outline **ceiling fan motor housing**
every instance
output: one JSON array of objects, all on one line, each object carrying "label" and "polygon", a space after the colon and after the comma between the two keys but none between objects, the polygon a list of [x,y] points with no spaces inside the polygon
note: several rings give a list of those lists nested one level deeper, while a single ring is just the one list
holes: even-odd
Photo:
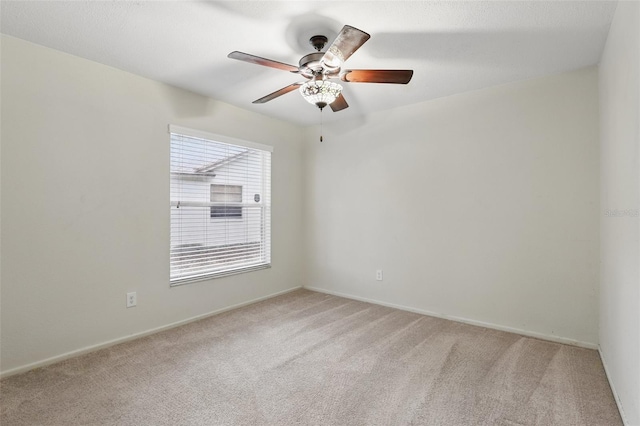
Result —
[{"label": "ceiling fan motor housing", "polygon": [[299,62],[299,66],[300,72],[303,76],[311,78],[323,75],[323,65],[321,61],[324,56],[324,52],[315,52],[306,55],[301,58]]}]

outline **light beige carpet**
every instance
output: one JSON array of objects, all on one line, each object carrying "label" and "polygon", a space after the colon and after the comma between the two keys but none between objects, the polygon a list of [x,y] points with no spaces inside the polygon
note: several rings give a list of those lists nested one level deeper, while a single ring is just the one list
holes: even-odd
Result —
[{"label": "light beige carpet", "polygon": [[301,290],[161,333],[5,379],[0,382],[1,425],[459,425],[618,425],[622,424],[597,352],[538,340],[304,290]]}]

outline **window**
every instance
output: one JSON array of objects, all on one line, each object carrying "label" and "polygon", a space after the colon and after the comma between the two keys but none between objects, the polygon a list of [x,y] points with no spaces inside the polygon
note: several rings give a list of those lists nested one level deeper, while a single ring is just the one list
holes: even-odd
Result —
[{"label": "window", "polygon": [[271,147],[174,126],[170,126],[170,281],[172,285],[264,268],[270,266],[270,223],[271,201],[270,197]]},{"label": "window", "polygon": [[211,184],[211,192],[210,201],[213,203],[224,203],[224,205],[215,205],[210,208],[210,213],[212,218],[229,217],[233,217],[242,218],[242,207],[229,205],[227,204],[236,203],[242,204],[242,185],[227,185]]}]

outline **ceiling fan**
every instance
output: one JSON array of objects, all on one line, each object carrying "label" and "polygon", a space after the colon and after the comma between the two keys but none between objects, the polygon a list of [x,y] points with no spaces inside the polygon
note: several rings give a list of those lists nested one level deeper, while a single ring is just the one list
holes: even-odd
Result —
[{"label": "ceiling fan", "polygon": [[331,79],[339,79],[344,82],[407,84],[412,78],[413,70],[396,70],[342,69],[344,62],[369,39],[371,35],[346,24],[326,51],[322,52],[329,39],[323,35],[316,35],[311,37],[309,42],[317,51],[306,55],[301,58],[298,66],[291,65],[245,53],[237,51],[231,52],[228,57],[234,59],[287,71],[303,76],[307,81],[297,82],[276,91],[254,101],[254,104],[265,103],[294,90],[299,89],[303,97],[309,102],[318,106],[321,110],[328,105],[335,112],[345,109],[348,105],[342,93],[342,86]]}]

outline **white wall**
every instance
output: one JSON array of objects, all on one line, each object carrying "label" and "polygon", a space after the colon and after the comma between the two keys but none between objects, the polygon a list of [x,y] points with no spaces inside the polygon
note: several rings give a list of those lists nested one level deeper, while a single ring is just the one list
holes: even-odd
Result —
[{"label": "white wall", "polygon": [[640,2],[622,2],[618,4],[601,62],[599,76],[601,124],[601,213],[600,217],[601,241],[600,336],[601,353],[611,382],[628,425],[640,425],[640,221],[638,216],[640,202]]},{"label": "white wall", "polygon": [[[70,352],[162,326],[301,285],[301,140],[304,134],[299,127],[250,112],[86,60],[2,36],[2,177],[2,231],[1,370],[6,372]],[[178,287],[169,288],[169,146],[168,123],[275,146],[272,167],[272,268]],[[137,290],[138,307],[125,309],[125,293]]]},{"label": "white wall", "polygon": [[[466,319],[561,340],[574,340],[593,347],[598,339],[597,286],[599,270],[598,112],[597,69],[589,69],[476,91],[422,103],[368,116],[364,120],[324,126],[324,143],[318,142],[318,128],[308,132],[305,147],[305,206],[307,261],[306,286],[428,312]],[[375,269],[384,269],[384,281],[375,281]]]}]

